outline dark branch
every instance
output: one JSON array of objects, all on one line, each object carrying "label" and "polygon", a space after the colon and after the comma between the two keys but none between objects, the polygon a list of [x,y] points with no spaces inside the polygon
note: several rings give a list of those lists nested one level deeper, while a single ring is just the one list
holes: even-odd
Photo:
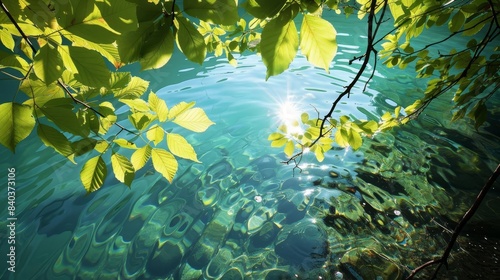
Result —
[{"label": "dark branch", "polygon": [[453,232],[453,234],[442,256],[438,259],[429,261],[413,270],[410,275],[406,278],[407,280],[411,279],[420,271],[426,267],[435,264],[439,264],[435,271],[433,275],[432,279],[435,279],[440,268],[443,264],[447,265],[447,261],[453,247],[461,231],[467,223],[472,217],[480,206],[488,191],[492,188],[493,184],[500,175],[500,163],[495,170],[481,190],[473,204],[464,215],[461,219]]}]

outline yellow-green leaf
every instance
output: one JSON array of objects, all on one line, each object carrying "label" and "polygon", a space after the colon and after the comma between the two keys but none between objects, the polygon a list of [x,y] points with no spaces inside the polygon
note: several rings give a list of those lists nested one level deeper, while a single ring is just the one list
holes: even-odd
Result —
[{"label": "yellow-green leaf", "polygon": [[282,139],[278,139],[271,142],[271,146],[274,147],[280,147],[286,144],[288,140],[286,139],[288,138],[280,138]]},{"label": "yellow-green leaf", "polygon": [[114,174],[115,174],[115,178],[126,185],[130,187],[131,184],[135,176],[135,171],[133,166],[131,163],[125,156],[116,153],[111,156],[111,162]]},{"label": "yellow-green leaf", "polygon": [[279,133],[273,133],[268,136],[268,140],[272,141],[281,139],[285,136],[283,134]]},{"label": "yellow-green leaf", "polygon": [[150,109],[148,105],[144,100],[137,98],[135,99],[121,99],[117,100],[127,105],[132,109],[135,111],[143,112],[147,112]]},{"label": "yellow-green leaf", "polygon": [[70,160],[72,162],[76,164],[74,160],[74,153],[71,144],[67,138],[60,132],[52,127],[43,124],[39,124],[37,130],[38,136],[46,146],[52,147],[54,150]]},{"label": "yellow-green leaf", "polygon": [[174,156],[166,150],[162,149],[154,148],[151,152],[152,157],[153,165],[156,171],[160,173],[171,183],[177,171],[178,167],[178,163]]},{"label": "yellow-green leaf", "polygon": [[263,63],[267,66],[266,79],[267,79],[271,76],[278,75],[287,69],[297,53],[299,43],[297,31],[294,21],[291,19],[285,22],[281,16],[275,19],[274,19],[267,23],[263,30],[260,44]]},{"label": "yellow-green leaf", "polygon": [[204,21],[216,24],[227,25],[232,25],[239,19],[236,1],[232,0],[184,0],[183,4],[184,6],[184,11],[189,15],[197,18]]},{"label": "yellow-green leaf", "polygon": [[95,87],[105,86],[109,84],[109,80],[111,75],[110,72],[105,64],[101,54],[96,51],[87,49],[82,47],[68,46],[69,54],[77,70],[77,73],[75,73],[75,77],[83,84],[88,86]]},{"label": "yellow-green leaf", "polygon": [[17,103],[9,102],[8,103],[0,104],[0,143],[14,152],[16,145],[30,134],[35,125],[35,121],[32,115],[32,108]]},{"label": "yellow-green leaf", "polygon": [[157,145],[163,140],[164,136],[164,131],[160,126],[156,125],[154,125],[147,131],[146,135],[148,139],[149,140],[154,142],[155,146]]},{"label": "yellow-green leaf", "polygon": [[107,168],[105,163],[101,156],[97,156],[88,160],[84,165],[80,173],[80,178],[82,182],[84,187],[88,193],[98,190],[103,185],[105,177],[107,176]]},{"label": "yellow-green leaf", "polygon": [[194,149],[190,143],[182,136],[178,134],[172,133],[168,133],[167,136],[167,144],[169,149],[174,155],[182,158],[191,160],[195,162],[199,162],[197,158],[197,155]]},{"label": "yellow-green leaf", "polygon": [[138,77],[132,77],[130,81],[125,88],[119,90],[115,92],[115,98],[129,99],[133,99],[141,97],[147,89],[149,85],[149,82],[142,79]]},{"label": "yellow-green leaf", "polygon": [[286,144],[284,149],[284,153],[285,153],[287,157],[291,157],[293,155],[294,149],[295,149],[294,144],[292,140],[288,140]]},{"label": "yellow-green leaf", "polygon": [[203,36],[199,32],[192,23],[187,18],[181,17],[175,17],[174,22],[175,26],[177,29],[176,38],[177,44],[179,48],[186,57],[190,60],[199,64],[202,64],[205,58],[207,50]]},{"label": "yellow-green leaf", "polygon": [[113,140],[113,142],[120,146],[124,148],[137,150],[138,149],[136,145],[134,143],[122,138],[118,138],[118,139]]},{"label": "yellow-green leaf", "polygon": [[461,27],[462,27],[466,19],[464,13],[460,10],[459,9],[449,22],[449,29],[451,32],[455,32],[459,31]]},{"label": "yellow-green leaf", "polygon": [[356,131],[352,129],[350,129],[349,132],[349,140],[348,138],[349,145],[354,149],[352,150],[356,150],[361,146],[362,142],[362,139],[359,133]]},{"label": "yellow-green leaf", "polygon": [[102,154],[109,148],[109,143],[107,141],[103,140],[99,141],[98,140],[94,147],[94,149],[98,152]]},{"label": "yellow-green leaf", "polygon": [[193,101],[188,103],[184,102],[180,102],[179,104],[174,105],[168,113],[168,119],[172,119],[174,118],[185,111],[191,108],[195,105],[195,102]]},{"label": "yellow-green leaf", "polygon": [[140,52],[140,58],[141,70],[157,69],[165,65],[170,59],[173,53],[174,45],[174,37],[171,28],[163,28],[163,25],[162,28],[156,29],[148,38]]},{"label": "yellow-green leaf", "polygon": [[175,118],[173,122],[189,130],[196,132],[203,132],[209,127],[215,123],[210,120],[205,113],[203,109],[199,108],[193,108],[187,110],[180,114]]},{"label": "yellow-green leaf", "polygon": [[152,150],[151,146],[147,145],[143,147],[138,149],[132,154],[131,158],[131,162],[135,170],[136,171],[140,170],[148,161],[151,156],[151,152]]},{"label": "yellow-green leaf", "polygon": [[306,14],[303,18],[301,29],[300,46],[302,52],[311,64],[322,68],[329,72],[329,66],[337,51],[336,32],[331,23],[319,17],[308,14]]},{"label": "yellow-green leaf", "polygon": [[147,113],[139,112],[135,112],[137,113],[130,114],[128,117],[129,121],[133,124],[135,128],[141,131],[148,127],[151,122],[153,122],[156,116],[155,116],[150,113],[146,112]]},{"label": "yellow-green leaf", "polygon": [[14,38],[13,40],[12,34],[5,29],[0,29],[0,40],[3,45],[7,48],[12,51],[14,51],[15,43]]},{"label": "yellow-green leaf", "polygon": [[345,128],[339,128],[335,133],[335,141],[338,145],[342,147],[346,147],[349,146],[348,137],[348,136],[347,132]]},{"label": "yellow-green leaf", "polygon": [[33,68],[36,75],[38,77],[48,85],[60,78],[65,68],[63,61],[60,54],[58,50],[49,44],[45,44],[44,46],[39,49],[34,58]]},{"label": "yellow-green leaf", "polygon": [[324,159],[324,151],[321,149],[322,148],[316,145],[314,148],[315,148],[314,151],[315,156],[318,162],[322,162]]},{"label": "yellow-green leaf", "polygon": [[167,120],[168,116],[168,108],[166,102],[162,99],[159,98],[155,93],[151,92],[150,93],[148,97],[148,102],[150,107],[152,111],[156,113],[160,122],[164,122]]}]

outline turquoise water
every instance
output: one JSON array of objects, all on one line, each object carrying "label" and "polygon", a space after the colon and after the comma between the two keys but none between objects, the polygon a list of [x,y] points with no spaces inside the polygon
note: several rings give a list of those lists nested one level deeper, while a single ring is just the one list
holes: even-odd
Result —
[{"label": "turquoise water", "polygon": [[[2,149],[2,170],[15,166],[17,187],[16,200],[16,271],[13,275],[1,266],[2,279],[360,279],[401,279],[406,272],[405,267],[413,268],[441,253],[450,235],[446,229],[452,229],[500,160],[498,107],[492,110],[493,116],[477,134],[466,121],[449,123],[450,102],[446,98],[434,105],[418,121],[367,140],[359,151],[335,147],[320,164],[307,154],[300,164],[301,172],[279,162],[287,158],[280,149],[271,148],[267,137],[280,123],[280,105],[287,103],[312,114],[326,111],[338,94],[354,75],[358,65],[349,65],[347,61],[363,52],[364,25],[344,27],[340,21],[338,29],[339,52],[329,74],[310,66],[300,54],[286,72],[265,82],[265,68],[257,55],[239,57],[238,67],[234,68],[222,59],[209,57],[202,67],[183,60],[178,54],[167,68],[139,74],[152,82],[151,86],[170,106],[180,101],[195,101],[216,124],[201,134],[185,134],[196,150],[201,164],[183,161],[171,185],[149,165],[138,173],[130,190],[109,175],[101,190],[87,196],[79,180],[79,173],[84,157],[77,167],[45,147],[33,136],[19,145],[14,156]],[[498,182],[478,214],[466,229],[450,262],[451,274],[466,279],[492,279],[489,273],[498,267],[499,201]],[[357,85],[351,97],[340,104],[336,113],[367,119],[375,118],[398,105],[408,105],[410,100],[421,93],[424,83],[413,79],[410,73],[379,66],[366,91],[362,93],[363,84]],[[2,240],[0,252],[8,252],[8,244]],[[8,221],[3,218],[0,222],[3,235]],[[366,81],[370,74],[368,70],[360,81]],[[121,124],[131,127],[126,119]]]}]

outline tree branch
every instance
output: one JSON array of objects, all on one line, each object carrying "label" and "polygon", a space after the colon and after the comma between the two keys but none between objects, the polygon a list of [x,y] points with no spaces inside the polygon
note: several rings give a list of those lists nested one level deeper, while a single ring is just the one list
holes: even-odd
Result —
[{"label": "tree branch", "polygon": [[435,279],[442,265],[444,264],[447,266],[447,261],[453,247],[461,231],[467,223],[472,217],[480,206],[486,195],[493,185],[493,184],[500,175],[500,163],[495,170],[481,190],[473,204],[464,215],[461,219],[453,232],[453,234],[442,256],[438,259],[429,261],[413,270],[406,280],[412,279],[417,273],[426,267],[437,263],[438,265],[431,279]]}]

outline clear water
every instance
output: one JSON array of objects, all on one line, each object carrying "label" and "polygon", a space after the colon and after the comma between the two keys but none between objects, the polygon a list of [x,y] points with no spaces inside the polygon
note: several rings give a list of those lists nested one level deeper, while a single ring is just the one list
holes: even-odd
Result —
[{"label": "clear water", "polygon": [[[337,148],[328,153],[323,163],[317,163],[311,155],[306,155],[300,165],[302,172],[280,163],[285,157],[281,150],[270,147],[267,137],[280,123],[280,106],[285,103],[295,104],[300,111],[325,112],[338,94],[354,75],[358,65],[349,65],[347,61],[363,52],[364,27],[338,22],[339,52],[329,74],[310,66],[302,55],[297,58],[286,73],[265,81],[265,68],[257,55],[240,56],[238,68],[231,67],[224,60],[209,57],[202,67],[183,60],[177,55],[167,68],[141,74],[170,106],[180,101],[196,101],[216,124],[202,134],[188,134],[188,139],[195,146],[201,165],[182,160],[174,182],[170,184],[149,165],[139,172],[130,190],[109,175],[103,188],[87,196],[79,180],[79,173],[84,157],[77,167],[42,145],[34,136],[21,143],[14,156],[3,148],[1,170],[15,166],[17,179],[16,208],[16,273],[10,273],[4,265],[0,266],[2,279],[339,279],[399,279],[405,275],[405,267],[412,268],[442,253],[450,234],[445,229],[452,229],[500,160],[500,142],[497,100],[490,121],[477,134],[466,121],[449,123],[450,103],[446,98],[434,105],[418,121],[367,140],[359,151]],[[499,199],[498,182],[479,213],[466,229],[450,262],[450,277],[491,279],[493,270],[498,269]],[[363,84],[357,85],[351,97],[340,104],[336,113],[366,119],[374,119],[398,105],[408,105],[422,90],[425,83],[412,79],[411,73],[379,66],[366,91],[362,92]],[[1,234],[6,235],[6,207],[2,207]],[[9,249],[3,237],[0,249],[3,255]],[[370,74],[368,70],[361,80],[365,82]],[[122,125],[131,126],[126,119]]]}]

